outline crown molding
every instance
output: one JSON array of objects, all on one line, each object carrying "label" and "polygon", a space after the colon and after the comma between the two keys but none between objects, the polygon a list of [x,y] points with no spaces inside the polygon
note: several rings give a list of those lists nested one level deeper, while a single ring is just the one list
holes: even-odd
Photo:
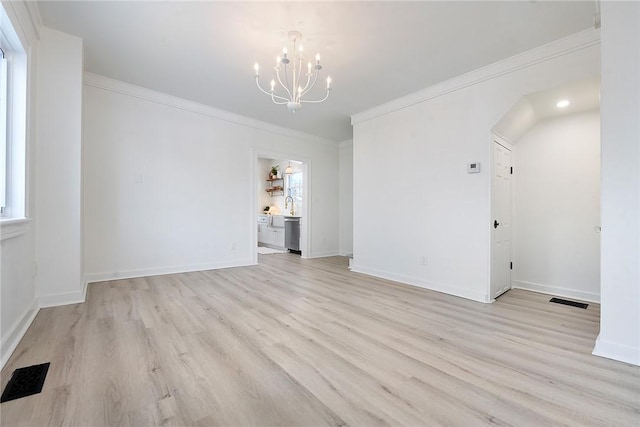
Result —
[{"label": "crown molding", "polygon": [[40,37],[40,28],[42,25],[41,17],[36,2],[30,1],[2,1],[2,5],[5,9],[7,15],[11,21],[17,34],[24,46],[32,46]]},{"label": "crown molding", "polygon": [[600,29],[588,29],[494,63],[431,86],[419,91],[353,115],[351,121],[353,125],[438,97],[467,87],[535,65],[586,48],[600,44]]},{"label": "crown molding", "polygon": [[302,139],[307,141],[337,146],[339,144],[335,141],[261,121],[181,98],[170,95],[150,89],[134,85],[89,72],[84,72],[83,81],[84,85],[93,87],[171,107],[232,123],[272,133],[289,137]]},{"label": "crown molding", "polygon": [[30,23],[33,28],[33,30],[37,39],[40,39],[40,29],[43,25],[42,19],[37,4],[37,2],[33,1],[26,1],[27,10],[29,17]]}]

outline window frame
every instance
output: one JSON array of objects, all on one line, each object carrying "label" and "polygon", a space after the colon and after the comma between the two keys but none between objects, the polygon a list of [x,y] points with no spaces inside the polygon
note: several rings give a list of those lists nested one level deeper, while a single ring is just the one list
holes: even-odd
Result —
[{"label": "window frame", "polygon": [[8,43],[0,30],[0,52],[1,56],[0,61],[0,218],[4,218],[8,214],[7,203],[7,196],[9,181],[9,176],[10,170],[8,162],[9,157],[7,151],[8,147],[7,143],[8,135],[8,109],[9,105],[8,92],[8,59],[5,53],[6,47]]},{"label": "window frame", "polygon": [[[0,121],[0,131],[3,137],[0,141],[0,172],[1,176],[0,181],[0,204],[3,208],[0,214],[0,222],[4,225],[12,224],[27,219],[27,126],[28,72],[28,57],[27,52],[17,34],[8,17],[4,8],[0,7],[0,19],[4,25],[0,29],[0,47],[3,53],[2,65],[4,69],[2,73],[2,84],[5,88],[0,88],[0,113],[3,117]],[[5,226],[0,234],[5,235]]]},{"label": "window frame", "polygon": [[6,68],[5,78],[6,86],[6,91],[3,97],[4,109],[1,116],[5,119],[3,159],[3,178],[0,184],[5,191],[5,208],[0,218],[0,241],[23,235],[29,231],[31,220],[28,216],[28,184],[27,171],[29,167],[27,154],[28,150],[27,130],[30,80],[31,75],[30,64],[31,53],[28,38],[23,32],[16,32],[23,29],[13,25],[14,20],[9,17],[6,7],[8,3],[3,2],[0,6],[0,46],[4,53]]},{"label": "window frame", "polygon": [[[303,171],[301,169],[293,170],[293,173],[285,175],[285,196],[291,196],[293,200],[294,212],[299,213],[302,208],[302,203],[304,195],[304,178]],[[294,176],[300,176],[295,180],[299,182],[295,185],[292,185],[292,181],[294,181]],[[293,189],[294,194],[291,193]]]}]

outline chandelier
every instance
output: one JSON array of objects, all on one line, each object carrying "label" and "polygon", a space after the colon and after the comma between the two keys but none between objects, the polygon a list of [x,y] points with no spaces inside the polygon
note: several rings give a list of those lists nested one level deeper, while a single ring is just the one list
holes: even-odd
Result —
[{"label": "chandelier", "polygon": [[[319,103],[325,101],[328,97],[331,90],[331,78],[327,76],[326,83],[326,95],[321,99],[311,100],[302,98],[315,86],[322,68],[320,64],[320,55],[316,53],[315,60],[315,65],[308,61],[306,72],[303,72],[303,46],[299,45],[296,51],[296,43],[301,40],[302,34],[297,31],[290,31],[288,35],[293,45],[292,58],[289,58],[289,52],[287,48],[283,48],[283,56],[276,57],[275,74],[275,78],[270,81],[270,90],[265,90],[260,86],[259,77],[259,66],[257,62],[254,65],[256,83],[260,91],[270,96],[272,100],[275,104],[284,105],[293,113],[300,109],[303,103]],[[278,87],[279,94],[276,93],[276,83]]]}]

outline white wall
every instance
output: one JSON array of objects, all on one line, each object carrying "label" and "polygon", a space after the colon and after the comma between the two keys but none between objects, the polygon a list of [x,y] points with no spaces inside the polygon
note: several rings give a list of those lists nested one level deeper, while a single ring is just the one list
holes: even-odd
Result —
[{"label": "white wall", "polygon": [[254,237],[256,232],[255,203],[256,180],[262,177],[254,169],[256,154],[262,150],[282,153],[284,158],[310,159],[312,163],[311,238],[311,257],[338,253],[338,181],[334,170],[338,160],[338,144],[316,140],[290,131],[262,129],[252,121],[162,94],[93,75],[85,75],[83,145],[85,267],[88,281],[250,264],[255,254]]},{"label": "white wall", "polygon": [[594,350],[595,354],[640,365],[640,147],[640,2],[602,2],[602,89],[601,104],[602,126],[602,207],[601,214],[602,226],[601,255],[601,330]]},{"label": "white wall", "polygon": [[37,270],[36,287],[41,307],[84,301],[84,282],[82,265],[81,206],[81,137],[82,115],[82,39],[42,27],[38,61],[38,98],[36,198],[36,254]]},{"label": "white wall", "polygon": [[585,300],[599,302],[600,296],[600,234],[595,231],[595,227],[600,225],[600,117],[599,110],[569,115],[540,122],[515,143],[513,186],[512,259],[514,265],[512,273],[512,285],[516,287]]},{"label": "white wall", "polygon": [[[34,271],[35,259],[35,233],[32,219],[21,222],[13,223],[2,222],[0,226],[2,238],[0,245],[0,367],[4,366],[38,311]],[[26,217],[31,218],[34,212],[35,174],[35,139],[33,130],[36,119],[35,109],[37,90],[36,80],[37,66],[37,25],[30,21],[26,3],[11,2],[0,5],[7,12],[3,19],[8,19],[16,31],[17,35],[27,54],[27,103],[26,144]]]},{"label": "white wall", "polygon": [[0,254],[1,263],[0,290],[0,320],[2,341],[0,345],[1,351],[1,367],[5,364],[37,312],[37,305],[34,275],[35,253],[33,228],[30,228],[25,234],[2,240]]},{"label": "white wall", "polygon": [[516,141],[519,139],[537,123],[540,119],[527,96],[519,100],[501,119],[494,127],[492,131],[497,135],[507,141]]},{"label": "white wall", "polygon": [[339,174],[340,178],[339,189],[339,225],[340,223],[339,234],[340,244],[339,249],[340,255],[349,255],[353,253],[353,140],[348,140],[340,143],[339,148]]},{"label": "white wall", "polygon": [[[599,45],[593,40],[598,33],[588,32],[518,56],[441,84],[353,117],[354,131],[354,270],[369,274],[429,288],[479,301],[489,301],[490,207],[490,137],[491,129],[522,96],[570,81],[596,76],[599,72]],[[470,162],[481,162],[482,173],[468,174],[465,167]],[[426,257],[426,265],[421,265],[421,257]]]},{"label": "white wall", "polygon": [[257,181],[258,207],[258,213],[260,214],[264,213],[265,206],[270,206],[274,205],[273,197],[268,194],[265,190],[265,185],[267,177],[268,178],[271,167],[274,163],[274,159],[258,158]]}]

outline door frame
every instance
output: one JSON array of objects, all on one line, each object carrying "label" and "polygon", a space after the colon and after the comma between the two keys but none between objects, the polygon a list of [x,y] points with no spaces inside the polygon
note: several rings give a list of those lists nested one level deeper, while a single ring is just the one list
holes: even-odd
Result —
[{"label": "door frame", "polygon": [[[490,207],[489,230],[489,236],[490,252],[488,278],[486,297],[487,302],[492,303],[495,299],[492,294],[493,267],[494,257],[494,242],[493,223],[496,214],[494,200],[495,195],[494,180],[495,171],[494,144],[497,143],[511,151],[511,164],[513,167],[514,154],[515,156],[514,144],[506,138],[492,131],[490,141],[490,194]],[[513,229],[514,225],[513,204],[513,195],[514,179],[511,177],[510,202],[511,220],[509,230],[509,240],[510,258],[513,259]],[[509,278],[509,288],[506,292],[512,288],[512,277],[510,271]]]},{"label": "door frame", "polygon": [[258,264],[258,256],[257,252],[258,242],[256,216],[259,212],[257,188],[257,182],[261,179],[258,175],[258,159],[262,158],[273,159],[293,160],[302,162],[303,184],[304,197],[302,203],[302,215],[300,240],[301,258],[310,258],[311,238],[310,234],[311,226],[311,177],[312,163],[310,158],[290,153],[258,148],[254,148],[251,155],[250,192],[252,198],[251,207],[251,230],[252,264]]}]

